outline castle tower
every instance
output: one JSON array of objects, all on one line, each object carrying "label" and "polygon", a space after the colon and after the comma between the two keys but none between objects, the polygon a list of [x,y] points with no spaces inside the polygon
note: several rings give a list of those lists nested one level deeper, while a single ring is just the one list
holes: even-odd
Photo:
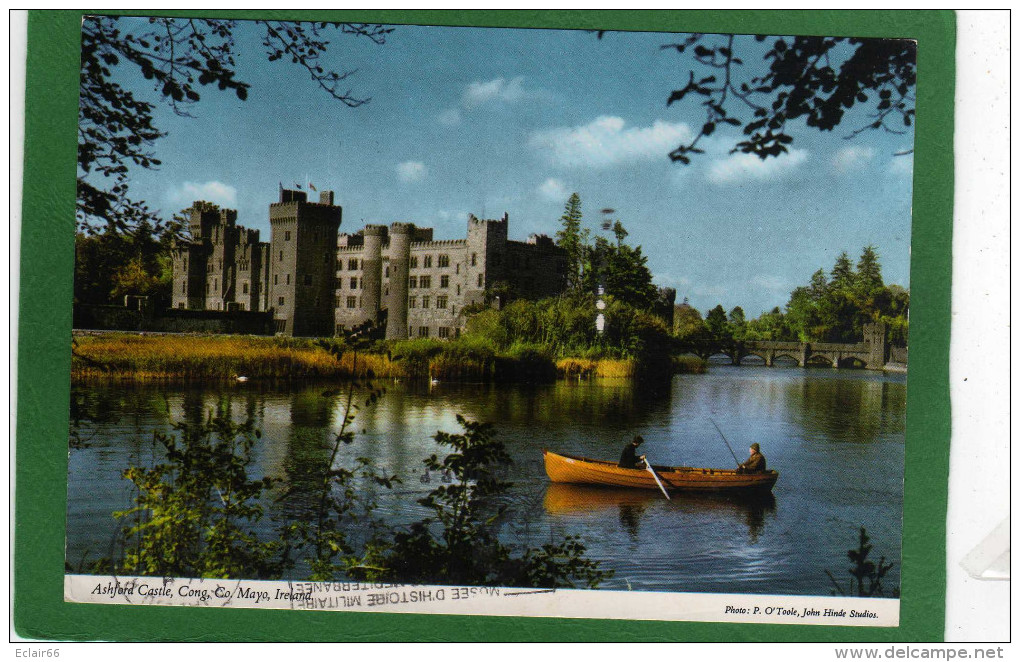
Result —
[{"label": "castle tower", "polygon": [[387,227],[382,225],[366,225],[363,232],[364,240],[362,258],[362,277],[363,287],[361,309],[364,313],[367,320],[377,324],[382,302],[382,283],[383,277],[382,244],[387,235]]},{"label": "castle tower", "polygon": [[466,244],[467,248],[466,281],[465,299],[467,304],[484,302],[484,291],[498,281],[505,280],[508,222],[508,214],[504,213],[500,220],[481,219],[469,214]]},{"label": "castle tower", "polygon": [[281,189],[279,201],[270,205],[271,240],[269,254],[269,263],[271,272],[269,306],[275,311],[276,333],[297,336],[328,336],[333,334],[336,246],[336,237],[342,218],[342,208],[333,204],[333,192],[321,191],[319,203],[308,202],[305,192]]},{"label": "castle tower", "polygon": [[865,324],[863,328],[864,336],[864,343],[869,347],[869,356],[866,367],[873,369],[881,369],[886,364],[888,355],[887,349],[886,332],[886,326],[884,322],[874,322],[876,323]]},{"label": "castle tower", "polygon": [[392,223],[389,229],[390,243],[390,263],[389,294],[387,300],[388,316],[386,334],[386,339],[403,339],[408,337],[407,316],[409,261],[410,245],[414,228],[413,224],[405,223]]}]

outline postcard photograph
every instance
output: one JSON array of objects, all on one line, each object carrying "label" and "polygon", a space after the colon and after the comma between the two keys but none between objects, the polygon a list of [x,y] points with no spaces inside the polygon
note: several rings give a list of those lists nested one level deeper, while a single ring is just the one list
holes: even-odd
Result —
[{"label": "postcard photograph", "polygon": [[916,42],[908,39],[467,27],[166,17],[85,16],[82,26],[64,599],[71,602],[152,605],[896,627],[899,623],[908,367]]}]

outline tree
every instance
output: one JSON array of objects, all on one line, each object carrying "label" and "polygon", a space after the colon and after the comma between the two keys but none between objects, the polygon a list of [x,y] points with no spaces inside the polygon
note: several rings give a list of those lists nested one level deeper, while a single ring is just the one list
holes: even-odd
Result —
[{"label": "tree", "polygon": [[[742,127],[743,139],[739,139],[730,151],[752,154],[764,159],[785,153],[793,142],[792,123],[799,120],[820,131],[831,131],[841,124],[847,112],[858,104],[869,108],[868,120],[850,130],[848,138],[872,129],[901,134],[909,132],[915,114],[916,42],[908,39],[872,39],[806,36],[776,38],[762,56],[764,73],[749,76],[737,52],[753,50],[750,36],[692,34],[682,41],[662,46],[682,54],[689,50],[699,70],[690,69],[687,84],[669,94],[667,106],[692,96],[701,97],[706,119],[695,137],[670,151],[670,159],[688,165],[692,155],[704,153],[697,145],[701,139],[712,135],[722,126]],[[752,38],[760,43],[773,38],[758,34]]]},{"label": "tree", "polygon": [[735,340],[740,341],[745,339],[746,331],[746,320],[744,311],[741,306],[736,306],[728,313],[728,330],[731,337]]},{"label": "tree", "polygon": [[678,339],[686,341],[697,341],[702,340],[707,332],[707,328],[701,315],[697,309],[689,305],[686,298],[683,303],[675,307],[673,333]]},{"label": "tree", "polygon": [[[214,85],[221,91],[231,90],[241,101],[247,98],[250,84],[237,78],[237,61],[241,57],[234,39],[237,20],[169,18],[149,17],[149,30],[129,31],[117,16],[87,16],[82,24],[82,57],[78,137],[78,182],[76,215],[79,227],[85,230],[104,225],[120,232],[146,220],[158,227],[159,218],[143,203],[128,196],[128,175],[131,167],[157,168],[161,163],[153,150],[155,142],[166,134],[154,124],[154,104],[139,98],[121,84],[125,72],[134,69],[153,84],[154,91],[176,114],[188,116],[188,107],[200,101],[201,88]],[[344,88],[352,70],[332,70],[319,63],[330,44],[328,34],[348,34],[367,38],[374,43],[382,44],[392,29],[370,24],[304,23],[259,20],[254,23],[262,29],[262,42],[269,62],[286,58],[309,75],[329,96],[349,107],[357,107],[369,101]]]},{"label": "tree", "polygon": [[560,219],[563,228],[556,233],[557,244],[567,252],[567,266],[568,288],[575,292],[582,288],[583,269],[584,255],[587,249],[589,231],[581,227],[582,217],[580,196],[575,192],[569,198],[565,205],[563,214]]},{"label": "tree", "polygon": [[853,287],[855,280],[855,275],[852,264],[847,253],[844,251],[838,256],[831,272],[831,285],[833,290],[849,290]]},{"label": "tree", "polygon": [[863,250],[857,265],[857,284],[862,291],[869,291],[883,287],[883,281],[878,256],[874,246],[868,245]]},{"label": "tree", "polygon": [[711,338],[717,342],[729,339],[729,332],[726,313],[721,304],[708,311],[705,320]]}]

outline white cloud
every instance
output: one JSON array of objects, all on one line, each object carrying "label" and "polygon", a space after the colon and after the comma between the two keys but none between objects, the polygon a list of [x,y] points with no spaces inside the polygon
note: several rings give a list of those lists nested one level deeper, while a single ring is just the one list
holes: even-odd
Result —
[{"label": "white cloud", "polygon": [[550,200],[564,202],[569,195],[566,186],[561,180],[554,178],[547,178],[538,188],[539,193]]},{"label": "white cloud", "polygon": [[830,163],[837,172],[844,173],[853,171],[872,161],[876,154],[875,148],[854,145],[845,147],[837,151],[833,156]]},{"label": "white cloud", "polygon": [[534,132],[528,141],[532,148],[544,154],[551,162],[570,167],[585,166],[599,168],[651,159],[665,160],[668,152],[678,144],[693,139],[693,133],[687,124],[658,121],[647,127],[627,127],[623,118],[612,116],[601,116],[588,124],[576,127],[564,127]]},{"label": "white cloud", "polygon": [[214,180],[205,182],[186,182],[169,190],[167,194],[167,200],[172,204],[183,207],[188,206],[195,201],[202,200],[215,203],[223,207],[236,208],[237,198],[237,192],[235,188],[219,181]]},{"label": "white cloud", "polygon": [[525,95],[523,84],[524,76],[517,76],[508,80],[501,77],[488,81],[478,81],[470,83],[465,89],[462,95],[461,104],[465,109],[472,109],[484,104],[492,102],[500,102],[511,103],[521,100]]},{"label": "white cloud", "polygon": [[453,126],[458,125],[461,121],[461,114],[459,108],[450,108],[437,115],[437,119],[439,123],[448,126]]},{"label": "white cloud", "polygon": [[407,161],[401,163],[396,166],[396,170],[399,178],[403,181],[408,182],[413,182],[422,180],[425,176],[427,172],[427,168],[423,163],[415,161]]},{"label": "white cloud", "polygon": [[501,77],[486,81],[475,81],[466,85],[457,104],[439,113],[436,118],[439,123],[448,126],[454,126],[460,124],[463,116],[463,112],[472,111],[484,106],[492,107],[505,106],[517,103],[526,99],[540,99],[550,97],[549,93],[540,89],[525,89],[523,75],[510,78]]},{"label": "white cloud", "polygon": [[722,159],[714,161],[710,166],[708,174],[709,181],[718,184],[736,183],[751,180],[763,181],[779,179],[797,170],[808,158],[808,151],[794,149],[785,154],[763,160],[752,154],[734,154]]}]

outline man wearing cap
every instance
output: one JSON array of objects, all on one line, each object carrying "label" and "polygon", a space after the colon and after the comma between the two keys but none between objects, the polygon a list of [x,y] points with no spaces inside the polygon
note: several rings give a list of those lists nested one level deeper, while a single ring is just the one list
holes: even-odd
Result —
[{"label": "man wearing cap", "polygon": [[760,451],[760,447],[758,443],[753,443],[750,447],[750,456],[747,461],[739,465],[738,471],[741,473],[764,473],[766,470],[766,460]]},{"label": "man wearing cap", "polygon": [[622,468],[637,469],[642,469],[646,468],[645,455],[637,456],[636,450],[643,442],[643,437],[637,434],[631,442],[626,445],[622,453],[618,466]]}]

